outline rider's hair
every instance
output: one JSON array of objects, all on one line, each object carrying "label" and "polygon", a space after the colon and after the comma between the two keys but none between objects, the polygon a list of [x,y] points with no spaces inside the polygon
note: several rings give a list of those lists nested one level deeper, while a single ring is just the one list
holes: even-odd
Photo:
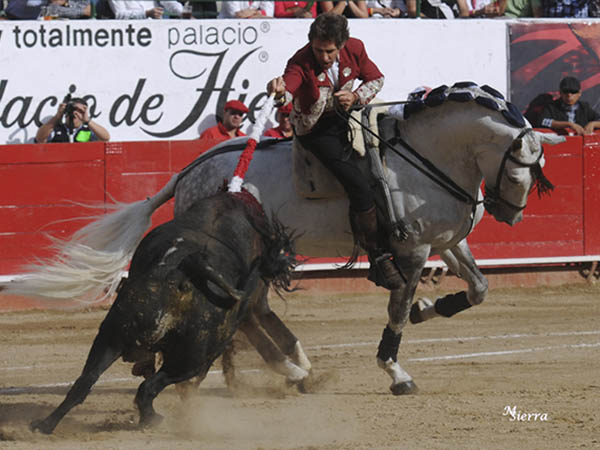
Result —
[{"label": "rider's hair", "polygon": [[310,42],[316,40],[334,42],[338,50],[349,39],[348,21],[344,16],[329,12],[320,14],[311,24],[308,36]]}]

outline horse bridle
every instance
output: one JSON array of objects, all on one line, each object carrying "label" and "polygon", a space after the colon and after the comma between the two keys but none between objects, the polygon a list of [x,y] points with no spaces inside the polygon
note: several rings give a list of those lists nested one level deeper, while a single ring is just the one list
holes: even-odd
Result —
[{"label": "horse bridle", "polygon": [[525,128],[520,133],[512,142],[505,152],[497,173],[495,186],[491,187],[485,186],[484,205],[486,208],[490,207],[494,207],[501,204],[515,210],[517,213],[525,209],[527,205],[527,199],[523,205],[516,205],[501,197],[500,192],[500,187],[505,168],[507,161],[510,161],[521,167],[526,167],[531,169],[537,166],[540,170],[530,173],[535,182],[535,173],[541,171],[540,161],[544,153],[543,148],[542,147],[538,156],[534,162],[528,163],[523,162],[514,157],[512,154],[515,142],[521,139],[528,134],[534,131],[532,128]]}]

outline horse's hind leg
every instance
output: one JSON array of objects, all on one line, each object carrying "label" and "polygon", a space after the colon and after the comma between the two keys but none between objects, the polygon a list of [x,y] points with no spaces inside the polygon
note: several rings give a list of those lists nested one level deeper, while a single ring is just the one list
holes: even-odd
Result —
[{"label": "horse's hind leg", "polygon": [[48,434],[52,433],[55,428],[62,418],[75,406],[83,402],[89,393],[93,384],[97,381],[99,377],[121,354],[121,348],[118,348],[109,342],[108,334],[103,332],[102,326],[98,335],[97,335],[91,348],[85,365],[82,373],[68,392],[64,401],[45,419],[32,422],[31,426],[32,430],[36,430]]},{"label": "horse's hind leg", "polygon": [[427,299],[420,299],[411,307],[410,319],[411,323],[419,323],[439,316],[446,317],[450,317],[473,306],[482,303],[487,293],[488,287],[487,279],[483,275],[477,266],[465,239],[452,248],[441,253],[441,257],[451,270],[468,283],[468,291],[462,291],[439,298],[433,302]]}]

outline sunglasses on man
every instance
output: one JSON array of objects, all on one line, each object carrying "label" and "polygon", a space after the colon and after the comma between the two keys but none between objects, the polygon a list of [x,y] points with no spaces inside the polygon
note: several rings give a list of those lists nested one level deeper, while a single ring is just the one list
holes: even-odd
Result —
[{"label": "sunglasses on man", "polygon": [[576,94],[580,92],[579,90],[569,89],[563,89],[565,90],[560,91],[565,94]]}]

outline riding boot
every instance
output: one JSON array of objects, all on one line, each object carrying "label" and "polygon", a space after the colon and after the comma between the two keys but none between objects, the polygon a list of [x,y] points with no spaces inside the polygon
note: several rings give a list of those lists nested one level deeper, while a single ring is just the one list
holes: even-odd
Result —
[{"label": "riding boot", "polygon": [[385,253],[377,246],[378,230],[376,208],[374,207],[366,211],[354,214],[355,223],[358,229],[358,240],[362,247],[367,251],[370,264],[369,274],[368,279],[383,287],[391,290],[398,289],[402,286],[403,279],[400,273],[391,258],[391,254]]}]

